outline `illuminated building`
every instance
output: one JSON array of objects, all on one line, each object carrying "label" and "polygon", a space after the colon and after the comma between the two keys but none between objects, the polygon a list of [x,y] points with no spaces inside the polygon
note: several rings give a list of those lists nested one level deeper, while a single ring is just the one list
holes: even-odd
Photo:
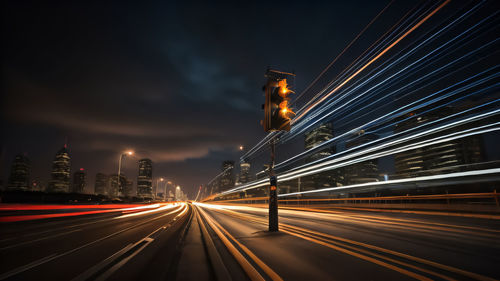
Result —
[{"label": "illuminated building", "polygon": [[137,181],[137,195],[141,197],[147,197],[149,198],[153,196],[152,183],[152,161],[149,159],[143,159],[139,160],[139,171]]},{"label": "illuminated building", "polygon": [[[109,187],[107,193],[109,197],[116,197],[119,195],[118,190],[119,192],[118,179],[118,175],[116,174],[114,174],[110,176],[110,182]],[[126,177],[122,174],[121,173],[119,178],[120,182],[120,186],[122,187],[125,187],[126,183]]]},{"label": "illuminated building", "polygon": [[[305,149],[308,150],[317,146],[320,144],[333,138],[333,128],[332,123],[325,123],[310,131],[305,134]],[[308,163],[331,155],[335,152],[334,148],[328,147],[314,153],[308,158]]]},{"label": "illuminated building", "polygon": [[[378,160],[376,159],[369,160],[353,164],[345,167],[345,180],[346,184],[350,185],[371,182],[379,181]],[[366,133],[362,130],[356,134],[356,136],[346,142],[346,149],[353,148],[357,147],[363,144],[376,140],[378,138],[375,134]]]},{"label": "illuminated building", "polygon": [[83,168],[80,168],[80,170],[76,171],[73,176],[73,185],[72,192],[77,193],[83,193],[86,183],[86,175]]},{"label": "illuminated building", "polygon": [[53,167],[51,175],[51,180],[49,183],[48,190],[51,192],[70,192],[70,157],[66,145],[60,150],[59,150],[55,156],[53,163]]},{"label": "illuminated building", "polygon": [[[395,164],[396,178],[409,178],[422,176],[444,174],[469,170],[473,164],[481,163],[483,154],[482,142],[479,136],[471,136],[469,137],[456,139],[402,152],[395,155]],[[412,112],[402,116],[395,128],[395,132],[400,132],[423,125],[459,111],[460,109],[447,106],[442,108],[438,111],[434,111],[423,115],[418,112]],[[439,134],[449,134],[461,128],[455,128],[448,132]]]},{"label": "illuminated building", "polygon": [[102,173],[97,173],[95,178],[95,182],[94,191],[96,195],[106,195],[110,185],[110,178],[106,175]]},{"label": "illuminated building", "polygon": [[29,179],[31,166],[29,158],[23,154],[16,155],[11,167],[10,175],[8,179],[8,183],[7,187],[10,189],[20,189],[25,190],[29,189]]},{"label": "illuminated building", "polygon": [[220,178],[219,183],[219,188],[218,192],[226,191],[227,190],[234,187],[234,181],[235,183],[234,176],[234,161],[224,161],[222,165],[222,171],[223,173]]},{"label": "illuminated building", "polygon": [[240,184],[244,184],[249,182],[251,181],[250,170],[251,166],[250,163],[246,162],[241,162],[240,165],[240,172],[238,181]]},{"label": "illuminated building", "polygon": [[[344,177],[342,169],[336,169],[334,170],[326,171],[305,177],[301,179],[300,186],[296,186],[302,191],[315,189],[329,187],[342,186],[344,181]],[[334,136],[332,123],[326,123],[318,126],[305,134],[305,149],[307,150],[311,149],[333,138]],[[330,156],[335,152],[335,148],[328,145],[327,147],[314,152],[306,160],[306,162],[311,162]]]},{"label": "illuminated building", "polygon": [[186,193],[185,195],[183,191],[182,191],[180,186],[177,186],[175,190],[175,201],[186,201],[188,199]]}]

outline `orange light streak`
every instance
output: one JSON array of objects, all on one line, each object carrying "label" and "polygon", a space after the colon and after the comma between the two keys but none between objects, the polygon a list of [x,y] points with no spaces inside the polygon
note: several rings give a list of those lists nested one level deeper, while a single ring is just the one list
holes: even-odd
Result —
[{"label": "orange light streak", "polygon": [[303,112],[292,121],[293,122],[300,120],[309,110],[325,100],[327,98],[351,80],[383,55],[408,35],[416,29],[446,5],[452,0],[447,0],[444,2],[425,17],[421,20],[415,25],[396,40],[390,45],[382,51],[375,57],[353,74],[336,87],[326,95],[313,104],[308,107],[308,109]]}]

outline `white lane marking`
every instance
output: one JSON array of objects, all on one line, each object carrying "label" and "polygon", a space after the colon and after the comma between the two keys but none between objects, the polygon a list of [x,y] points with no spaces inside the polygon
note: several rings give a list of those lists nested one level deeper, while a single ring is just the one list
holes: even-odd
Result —
[{"label": "white lane marking", "polygon": [[85,280],[89,278],[101,269],[109,264],[133,247],[134,247],[134,244],[130,243],[125,247],[114,254],[110,256],[104,260],[88,269],[88,270],[71,280]]},{"label": "white lane marking", "polygon": [[151,238],[147,237],[137,242],[134,246],[145,241],[146,243],[136,250],[133,253],[126,257],[106,271],[95,280],[97,281],[106,280],[106,279],[119,269],[126,263],[140,252],[146,247],[153,241],[155,241]]},{"label": "white lane marking", "polygon": [[[55,254],[31,263],[14,269],[4,274],[0,275],[0,277],[9,274],[7,277],[3,277],[4,279],[14,275],[18,274],[25,271],[37,266],[41,265],[52,260],[72,253],[88,246],[95,244],[99,242],[126,231],[157,219],[161,218],[165,216],[176,212],[180,210],[183,206],[182,206],[177,209],[173,211],[154,218],[136,225],[131,226],[96,240],[83,245],[63,253],[56,255]],[[3,280],[2,277],[0,280]]]},{"label": "white lane marking", "polygon": [[[95,275],[100,271],[107,267],[111,263],[117,259],[122,258],[121,260],[110,268],[105,271],[101,274],[94,280],[98,281],[105,280],[118,270],[131,259],[147,247],[150,243],[155,240],[151,237],[160,231],[168,228],[173,224],[169,223],[160,227],[149,234],[142,239],[133,244],[129,244],[128,246],[124,248],[102,261],[92,267],[76,277],[71,280],[74,281],[83,281],[88,279]],[[168,213],[163,216],[173,213],[183,208],[182,212],[179,213],[172,221],[172,222],[176,220],[179,216],[183,215],[187,210],[187,205],[183,205],[178,209]],[[141,243],[145,243],[127,256],[123,257],[129,250],[141,244]]]}]

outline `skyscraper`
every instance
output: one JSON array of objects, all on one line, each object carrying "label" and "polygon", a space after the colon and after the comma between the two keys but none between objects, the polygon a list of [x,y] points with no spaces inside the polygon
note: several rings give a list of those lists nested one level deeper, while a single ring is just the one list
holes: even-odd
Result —
[{"label": "skyscraper", "polygon": [[85,172],[83,168],[80,168],[79,170],[74,173],[73,180],[73,185],[72,192],[77,193],[83,193],[86,183],[86,176]]},{"label": "skyscraper", "polygon": [[7,187],[10,189],[21,189],[25,190],[29,189],[29,179],[31,166],[29,158],[23,154],[16,155],[11,167],[11,172],[8,181]]},{"label": "skyscraper", "polygon": [[107,192],[108,196],[111,197],[115,197],[119,196],[119,186],[124,187],[126,186],[126,177],[122,174],[121,173],[119,178],[120,182],[120,185],[118,185],[118,175],[116,174],[114,174],[110,176],[110,181],[109,188]]},{"label": "skyscraper", "polygon": [[[343,170],[340,168],[336,168],[338,169],[326,171],[316,174],[304,177],[301,181],[301,191],[320,188],[336,186],[342,186],[344,182]],[[305,134],[305,149],[308,150],[318,146],[334,137],[332,123],[324,123],[313,129]],[[313,152],[306,160],[306,162],[312,162],[332,155],[335,151],[334,147],[327,145],[326,147]]]},{"label": "skyscraper", "polygon": [[[471,137],[461,138],[440,143],[421,147],[416,149],[400,152],[395,155],[395,162],[396,178],[407,178],[456,172],[465,171],[472,165],[481,162],[483,157],[483,149],[481,140],[479,136],[469,136]],[[432,111],[423,115],[418,112],[411,112],[401,117],[395,128],[395,132],[401,132],[421,125],[425,125],[451,114],[458,112],[460,109],[447,106],[437,111]],[[450,133],[457,129],[453,129]]]},{"label": "skyscraper", "polygon": [[[325,123],[313,129],[305,134],[305,149],[308,150],[317,146],[333,138],[333,127],[332,123]],[[308,158],[308,163],[331,155],[335,152],[335,149],[328,146],[315,152]]]},{"label": "skyscraper", "polygon": [[52,192],[70,192],[70,158],[69,154],[67,150],[67,146],[66,145],[56,153],[53,163],[53,167],[51,175],[51,180],[49,183],[48,191]]},{"label": "skyscraper", "polygon": [[137,181],[137,192],[138,196],[145,197],[151,197],[153,196],[152,191],[152,161],[146,158],[144,159],[139,160],[139,171]]},{"label": "skyscraper", "polygon": [[110,185],[110,178],[106,175],[102,173],[97,173],[95,179],[95,194],[98,195],[106,195]]},{"label": "skyscraper", "polygon": [[234,174],[234,161],[224,161],[222,165],[222,171],[223,173],[219,181],[219,188],[218,192],[224,191],[234,187],[234,181],[235,183]]},{"label": "skyscraper", "polygon": [[251,181],[250,172],[250,167],[251,167],[250,163],[246,162],[241,162],[240,165],[239,183],[243,184],[247,183]]}]

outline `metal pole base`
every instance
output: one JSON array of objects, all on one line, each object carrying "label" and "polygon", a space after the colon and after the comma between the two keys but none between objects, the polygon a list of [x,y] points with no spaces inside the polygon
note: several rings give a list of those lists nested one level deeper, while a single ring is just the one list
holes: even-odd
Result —
[{"label": "metal pole base", "polygon": [[276,176],[271,176],[270,178],[269,209],[269,230],[270,232],[274,232],[279,231],[278,220],[278,211],[277,190],[277,180]]}]

